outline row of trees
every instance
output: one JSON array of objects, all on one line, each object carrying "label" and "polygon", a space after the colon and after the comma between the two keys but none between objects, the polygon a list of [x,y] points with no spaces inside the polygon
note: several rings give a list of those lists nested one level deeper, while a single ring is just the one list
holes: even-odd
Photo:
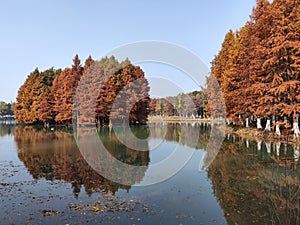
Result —
[{"label": "row of trees", "polygon": [[[147,119],[149,112],[149,106],[150,100],[149,93],[150,89],[144,73],[140,67],[132,65],[128,59],[120,63],[113,57],[110,58],[104,58],[100,61],[95,63],[91,58],[89,60],[85,70],[86,77],[85,75],[80,82],[80,83],[76,100],[76,109],[79,113],[78,119],[80,124],[92,124],[94,119],[101,125],[107,125],[111,121],[118,123],[128,123],[132,124],[139,123],[144,123]],[[95,112],[90,110],[95,108]]]},{"label": "row of trees", "polygon": [[0,101],[0,114],[1,118],[3,116],[13,116],[14,114],[14,103],[10,102],[12,103],[7,103],[3,101]]},{"label": "row of trees", "polygon": [[[279,127],[281,123],[275,121],[285,121],[285,126],[288,127],[288,120],[294,124],[293,128],[296,135],[299,136],[298,119],[297,113],[300,111],[300,6],[300,0],[274,0],[270,2],[267,0],[257,0],[257,5],[253,10],[250,20],[239,30],[235,32],[230,30],[225,37],[221,50],[212,62],[211,76],[207,81],[208,86],[214,86],[213,77],[217,80],[221,88],[226,105],[227,118],[234,123],[242,121],[248,126],[250,122],[257,121],[257,127],[262,128],[261,120],[264,119],[265,123],[265,130],[271,131],[271,119],[276,125],[276,132],[280,134]],[[218,109],[223,107],[221,104],[220,107],[213,107],[209,110],[215,115],[223,111]]]},{"label": "row of trees", "polygon": [[203,92],[195,91],[186,95],[181,93],[176,96],[174,96],[163,98],[152,98],[150,104],[150,114],[153,115],[176,116],[194,117],[199,117],[203,118],[203,117],[207,116],[207,102]]},{"label": "row of trees", "polygon": [[[144,76],[143,71],[137,66],[132,65],[128,59],[120,63],[113,57],[103,59],[99,61],[92,60],[92,57],[88,57],[83,67],[78,56],[76,54],[71,68],[60,69],[56,70],[53,68],[40,72],[37,68],[30,74],[23,85],[19,88],[15,109],[15,118],[18,123],[32,124],[43,123],[46,125],[53,123],[67,125],[71,123],[73,119],[77,119],[77,122],[81,124],[92,124],[107,125],[112,118],[124,118],[124,114],[129,115],[129,119],[131,123],[141,122],[147,120],[150,99],[148,94],[149,90],[148,83]],[[126,90],[126,86],[131,92],[125,96],[122,91]],[[77,92],[80,93],[75,101],[74,97]],[[131,91],[136,89],[139,84],[139,91]],[[118,101],[117,98],[127,97]],[[113,105],[116,101],[119,105]],[[78,87],[79,81],[81,85]],[[136,79],[139,82],[135,83]]]}]

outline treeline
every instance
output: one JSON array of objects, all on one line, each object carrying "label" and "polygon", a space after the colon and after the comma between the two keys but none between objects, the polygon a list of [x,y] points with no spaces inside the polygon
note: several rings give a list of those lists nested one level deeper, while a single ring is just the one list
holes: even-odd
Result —
[{"label": "treeline", "polygon": [[14,114],[14,107],[15,103],[7,103],[3,101],[0,101],[0,115],[1,117],[6,116],[13,116]]},{"label": "treeline", "polygon": [[[284,124],[287,129],[293,123],[293,129],[296,136],[300,134],[298,126],[298,114],[300,110],[300,0],[274,0],[270,2],[267,0],[257,0],[257,4],[253,11],[249,21],[240,29],[234,33],[231,29],[227,34],[220,51],[212,62],[211,75],[207,80],[207,86],[215,86],[213,76],[217,80],[221,88],[225,101],[228,121],[234,124],[255,125],[259,128],[267,131],[271,131],[271,126],[276,127],[276,133],[280,135],[280,126]],[[211,107],[211,111],[216,115],[218,114],[217,110],[223,106]]]},{"label": "treeline", "polygon": [[[37,124],[41,123],[47,126],[51,124],[70,125],[74,119],[80,124],[96,124],[101,126],[108,125],[112,116],[115,118],[123,117],[125,106],[133,106],[125,112],[129,115],[130,123],[144,122],[147,118],[150,99],[148,94],[149,90],[148,83],[144,76],[144,72],[137,66],[132,65],[128,59],[120,63],[113,57],[104,58],[99,61],[93,60],[91,56],[87,58],[83,67],[77,54],[73,60],[72,68],[58,69],[51,68],[44,71],[40,71],[36,69],[30,74],[23,85],[19,88],[15,109],[15,118],[18,123],[31,124]],[[135,92],[134,99],[129,98],[116,101],[121,105],[113,106],[114,101],[121,96],[118,94],[127,86],[129,86],[138,79],[139,93]],[[74,104],[74,98],[79,83],[81,81],[80,94],[76,100],[76,107]],[[95,96],[89,96],[89,93],[96,93],[92,90],[99,90]],[[93,110],[86,108],[94,106]],[[95,103],[90,101],[95,99]],[[84,76],[84,80],[80,79]],[[85,74],[89,75],[83,76]]]},{"label": "treeline", "polygon": [[196,91],[186,94],[181,93],[176,96],[172,96],[164,98],[151,98],[150,107],[150,115],[169,116],[180,116],[198,118],[198,117],[203,118],[208,116],[207,101],[203,92],[199,91]]}]

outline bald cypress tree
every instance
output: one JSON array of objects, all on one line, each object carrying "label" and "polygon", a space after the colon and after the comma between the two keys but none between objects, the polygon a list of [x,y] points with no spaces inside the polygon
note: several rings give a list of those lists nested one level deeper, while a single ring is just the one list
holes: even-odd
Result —
[{"label": "bald cypress tree", "polygon": [[44,114],[41,118],[40,115],[42,109],[45,105],[43,100],[49,95],[52,85],[53,80],[54,80],[57,73],[53,68],[51,68],[42,72],[37,69],[34,70],[28,77],[25,82],[20,88],[18,92],[17,101],[15,107],[15,117],[17,122],[21,123],[30,124],[34,124],[43,121]]},{"label": "bald cypress tree", "polygon": [[300,25],[299,12],[300,0],[275,0],[271,2],[266,0],[257,0],[257,4],[245,26],[235,33],[229,31],[225,38],[221,49],[212,64],[212,75],[216,77],[221,88],[225,99],[228,117],[234,117],[240,114],[242,119],[250,117],[257,118],[258,123],[262,117],[267,121],[266,130],[270,130],[271,118],[276,118],[283,121],[283,117],[287,117],[296,121],[296,131],[298,124],[296,120],[297,114],[300,110],[299,104],[300,96]]},{"label": "bald cypress tree", "polygon": [[72,68],[67,68],[63,70],[54,82],[52,91],[54,99],[55,104],[54,105],[54,109],[56,114],[55,119],[56,123],[67,124],[71,124],[73,116],[72,113],[74,105],[73,104],[74,97],[78,82],[80,81],[83,72],[83,68],[81,65],[78,55],[76,55],[73,60]]}]

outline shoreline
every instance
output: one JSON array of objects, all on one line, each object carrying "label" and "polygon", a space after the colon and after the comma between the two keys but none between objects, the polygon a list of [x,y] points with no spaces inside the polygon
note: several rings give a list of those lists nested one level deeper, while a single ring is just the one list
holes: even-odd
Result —
[{"label": "shoreline", "polygon": [[[226,124],[226,129],[225,133],[228,134],[234,134],[242,138],[243,138],[254,141],[260,140],[265,141],[275,142],[279,142],[291,144],[295,144],[299,145],[300,143],[300,138],[295,138],[293,134],[294,133],[287,133],[292,131],[290,130],[284,130],[280,136],[276,135],[274,131],[268,132],[252,127],[247,128],[243,127],[234,127],[227,125]],[[209,123],[213,120],[209,118],[194,118],[196,119],[183,117],[173,116],[149,116],[148,118],[148,122],[200,122]]]},{"label": "shoreline", "polygon": [[[268,132],[252,127],[247,128],[245,127],[233,127],[226,124],[226,129],[225,134],[234,134],[242,138],[255,141],[259,140],[266,141],[277,142],[279,141],[284,143],[295,144],[300,145],[300,138],[295,138],[291,130],[292,129],[287,130],[283,130],[280,136],[276,135],[274,131]],[[208,123],[215,122],[219,121],[214,119],[208,118],[193,118],[174,116],[148,116],[148,120],[147,123],[165,122],[166,123],[178,123],[182,122],[191,123]],[[55,128],[64,129],[69,129],[72,127],[68,126],[55,124],[49,127]],[[5,125],[37,126],[44,127],[41,125],[29,125],[14,123],[7,124],[3,124]]]},{"label": "shoreline", "polygon": [[192,118],[176,116],[148,116],[148,122],[211,122],[211,119],[209,118]]},{"label": "shoreline", "polygon": [[261,140],[261,141],[278,142],[300,145],[300,138],[295,138],[293,134],[287,133],[289,134],[285,134],[286,132],[280,135],[281,136],[276,135],[274,131],[268,132],[261,130],[256,129],[258,128],[235,128],[228,126],[226,128],[226,134],[234,134],[242,138],[243,138],[254,141]]}]

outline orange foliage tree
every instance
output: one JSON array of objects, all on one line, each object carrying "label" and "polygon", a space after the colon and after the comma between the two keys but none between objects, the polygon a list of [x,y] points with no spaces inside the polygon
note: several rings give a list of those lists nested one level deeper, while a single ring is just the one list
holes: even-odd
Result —
[{"label": "orange foliage tree", "polygon": [[243,121],[250,118],[254,121],[263,118],[266,123],[266,130],[270,130],[271,117],[275,125],[275,120],[283,120],[284,116],[296,122],[296,131],[298,126],[297,114],[300,110],[300,13],[300,1],[296,0],[275,0],[271,2],[267,0],[257,0],[257,5],[254,9],[249,21],[239,30],[235,32],[229,31],[224,40],[222,48],[212,63],[212,74],[218,81],[223,93],[226,102],[227,116],[230,120],[238,117]]},{"label": "orange foliage tree", "polygon": [[[49,126],[50,122],[63,125],[68,125],[80,115],[78,122],[80,124],[91,124],[108,125],[112,116],[116,119],[122,119],[126,113],[129,115],[129,122],[132,124],[146,122],[149,112],[149,86],[144,74],[140,67],[132,65],[128,59],[120,63],[113,57],[103,59],[99,61],[93,60],[91,56],[88,57],[83,67],[77,54],[73,60],[72,68],[66,68],[63,70],[57,70],[51,69],[41,72],[37,69],[32,72],[19,90],[15,107],[15,116],[18,123],[31,124],[44,123],[45,126]],[[80,88],[80,99],[74,100],[75,95],[77,88]],[[122,99],[121,91],[125,90],[128,89],[124,99]],[[89,107],[95,105],[93,110],[85,110]],[[91,90],[97,90],[100,89],[99,93],[92,92]],[[78,87],[80,81],[83,83],[82,87]],[[83,76],[83,74],[90,74],[90,76]],[[111,111],[115,103],[114,112]],[[74,105],[75,101],[78,105]],[[73,114],[77,111],[77,115]],[[117,101],[119,105],[115,104]]]}]

